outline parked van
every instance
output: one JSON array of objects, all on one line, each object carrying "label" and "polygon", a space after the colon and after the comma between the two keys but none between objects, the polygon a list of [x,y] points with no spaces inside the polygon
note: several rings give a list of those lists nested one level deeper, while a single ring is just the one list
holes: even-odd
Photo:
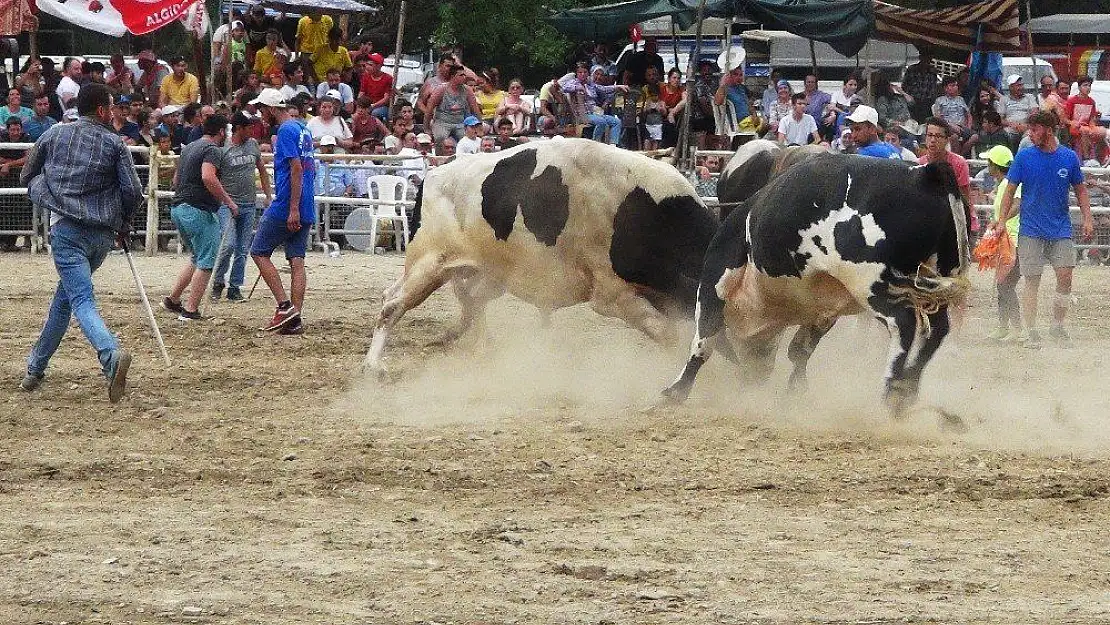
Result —
[{"label": "parked van", "polygon": [[1055,83],[1057,76],[1051,63],[1041,58],[1024,56],[1002,58],[1002,68],[1003,82],[1009,75],[1016,74],[1021,75],[1027,92],[1036,93],[1039,89],[1040,80],[1046,75],[1051,75]]}]

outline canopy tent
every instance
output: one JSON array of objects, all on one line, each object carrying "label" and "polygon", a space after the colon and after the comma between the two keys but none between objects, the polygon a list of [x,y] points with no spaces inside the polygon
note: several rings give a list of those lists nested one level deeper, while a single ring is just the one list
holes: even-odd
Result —
[{"label": "canopy tent", "polygon": [[[720,17],[746,17],[773,30],[784,30],[807,39],[826,43],[843,56],[855,56],[873,35],[874,25],[873,0],[814,0],[800,2],[796,0],[706,0],[706,15]],[[696,8],[702,0],[678,0],[688,7]]]},{"label": "canopy tent", "polygon": [[1023,28],[1032,33],[1039,34],[1103,34],[1110,33],[1110,17],[1104,14],[1060,14],[1048,16],[1035,17],[1027,21]]},{"label": "canopy tent", "polygon": [[260,3],[275,10],[306,14],[312,11],[332,14],[339,13],[360,13],[375,12],[379,9],[353,0],[264,0]]},{"label": "canopy tent", "polygon": [[626,35],[629,27],[634,24],[662,17],[671,17],[678,28],[687,28],[696,21],[696,9],[684,6],[680,0],[630,0],[624,2],[581,8],[558,11],[544,19],[566,36],[582,40],[603,40],[616,39]]}]

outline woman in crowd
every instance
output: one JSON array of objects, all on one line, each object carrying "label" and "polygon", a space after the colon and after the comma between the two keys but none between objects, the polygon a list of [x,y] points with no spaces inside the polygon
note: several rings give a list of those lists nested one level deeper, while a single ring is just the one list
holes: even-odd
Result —
[{"label": "woman in crowd", "polygon": [[792,113],[791,94],[791,89],[787,80],[780,79],[775,86],[776,90],[776,98],[771,104],[768,111],[768,115],[765,128],[767,127],[766,138],[772,140],[776,140],[779,123],[782,119]]},{"label": "woman in crowd", "polygon": [[[618,116],[602,114],[601,108],[606,98],[615,92],[629,93],[628,85],[599,85],[591,76],[591,69],[584,63],[578,63],[573,74],[559,80],[561,90],[571,98],[572,103],[578,100],[582,115],[588,123],[593,125],[592,140],[601,141],[605,138],[606,129],[610,129],[609,142],[613,145],[620,145],[622,122]],[[600,66],[595,66],[593,74],[605,71]]]},{"label": "woman in crowd", "polygon": [[831,95],[831,99],[823,114],[823,122],[826,127],[833,128],[838,128],[838,120],[839,116],[848,112],[855,102],[859,100],[857,93],[859,82],[857,78],[853,75],[849,75],[843,82],[843,88],[839,91],[834,91]]},{"label": "woman in crowd", "polygon": [[682,76],[679,68],[672,68],[667,75],[667,81],[660,86],[660,97],[666,108],[664,113],[663,136],[661,147],[666,148],[676,146],[678,136],[678,124],[686,105],[686,92],[682,82]]},{"label": "woman in crowd", "polygon": [[524,134],[528,129],[528,120],[533,112],[529,103],[522,98],[523,90],[522,80],[514,78],[510,81],[508,93],[497,107],[495,123],[499,123],[501,119],[509,119],[513,124],[512,135]]},{"label": "woman in crowd", "polygon": [[914,103],[914,99],[900,88],[893,85],[886,76],[876,75],[873,85],[873,91],[875,98],[875,108],[877,112],[880,126],[887,130],[896,126],[900,127],[903,123],[911,119],[910,107]]},{"label": "woman in crowd", "polygon": [[318,104],[318,115],[307,121],[306,127],[312,135],[314,144],[318,146],[322,137],[327,136],[334,137],[339,148],[335,151],[342,153],[354,147],[353,133],[349,125],[341,117],[335,116],[340,104],[334,98],[324,97]]},{"label": "woman in crowd", "polygon": [[22,106],[29,108],[33,106],[35,99],[40,95],[46,92],[46,80],[42,70],[42,62],[36,57],[29,58],[21,73],[16,79],[15,85],[20,91],[21,102]]},{"label": "woman in crowd", "polygon": [[492,128],[496,118],[498,109],[505,98],[507,94],[496,87],[493,79],[487,71],[479,74],[477,80],[477,89],[475,95],[481,111],[479,116],[483,123]]}]

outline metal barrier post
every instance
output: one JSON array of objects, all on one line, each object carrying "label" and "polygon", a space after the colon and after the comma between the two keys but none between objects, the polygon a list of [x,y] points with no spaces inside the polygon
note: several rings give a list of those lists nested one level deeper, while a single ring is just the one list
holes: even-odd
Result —
[{"label": "metal barrier post", "polygon": [[39,250],[41,221],[39,208],[36,205],[32,204],[32,227],[33,233],[30,238],[31,243],[30,248],[32,254],[37,254]]},{"label": "metal barrier post", "polygon": [[145,256],[154,256],[158,250],[158,234],[160,217],[159,213],[158,186],[160,159],[159,151],[156,147],[152,147],[149,152],[148,196],[147,219],[145,249]]}]

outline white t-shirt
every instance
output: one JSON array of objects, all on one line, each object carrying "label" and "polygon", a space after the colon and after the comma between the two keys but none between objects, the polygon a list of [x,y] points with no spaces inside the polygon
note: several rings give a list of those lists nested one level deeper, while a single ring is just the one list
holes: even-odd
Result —
[{"label": "white t-shirt", "polygon": [[320,116],[316,116],[309,120],[306,125],[314,140],[318,140],[324,136],[332,136],[340,140],[351,139],[353,136],[350,126],[339,117],[334,117],[328,122],[324,122]]},{"label": "white t-shirt", "polygon": [[229,36],[230,28],[229,24],[226,23],[219,26],[214,32],[212,39],[213,44],[221,43],[226,43]]},{"label": "white t-shirt", "polygon": [[80,86],[68,76],[63,76],[56,89],[56,93],[58,96],[63,108],[67,108],[67,101],[76,97],[79,91]]},{"label": "white t-shirt", "polygon": [[457,154],[476,154],[480,152],[481,143],[481,139],[477,137],[472,138],[465,136],[458,140],[456,148]]},{"label": "white t-shirt", "polygon": [[281,86],[280,92],[287,101],[290,100],[298,94],[303,93],[311,96],[311,93],[305,85],[297,85],[295,88],[290,85]]},{"label": "white t-shirt", "polygon": [[317,84],[317,99],[324,98],[328,90],[338,90],[340,94],[340,101],[344,106],[354,101],[354,96],[351,87],[347,84],[342,82],[336,87],[332,87],[325,81]]},{"label": "white t-shirt", "polygon": [[788,115],[780,120],[777,132],[783,134],[787,144],[807,145],[811,142],[812,136],[818,129],[817,125],[813,117],[808,114],[803,114],[802,120],[796,120],[793,115]]}]

